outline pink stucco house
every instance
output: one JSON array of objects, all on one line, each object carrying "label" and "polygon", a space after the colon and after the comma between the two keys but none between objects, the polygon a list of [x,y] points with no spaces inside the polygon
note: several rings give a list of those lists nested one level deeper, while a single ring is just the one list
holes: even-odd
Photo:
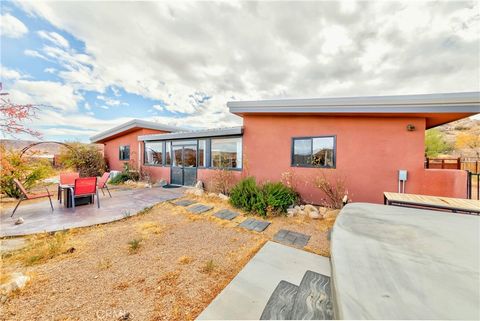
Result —
[{"label": "pink stucco house", "polygon": [[[109,136],[103,133],[94,137],[92,141],[105,143],[105,154],[113,169],[119,165],[120,147],[128,143],[141,156],[137,162],[155,179],[164,179],[171,184],[192,185],[198,180],[208,183],[213,173],[219,168],[230,170],[237,179],[246,176],[254,176],[259,181],[278,181],[287,176],[294,178],[296,188],[304,200],[315,203],[320,202],[322,196],[312,183],[323,171],[329,177],[341,177],[346,181],[350,198],[355,201],[383,203],[383,191],[398,191],[399,170],[408,171],[405,192],[409,193],[466,198],[466,171],[430,169],[424,169],[424,130],[446,123],[480,113],[480,92],[461,93],[361,97],[305,99],[292,99],[228,102],[229,111],[244,118],[242,127],[187,131],[160,125],[157,129],[145,128]],[[154,134],[145,130],[158,130]]]}]

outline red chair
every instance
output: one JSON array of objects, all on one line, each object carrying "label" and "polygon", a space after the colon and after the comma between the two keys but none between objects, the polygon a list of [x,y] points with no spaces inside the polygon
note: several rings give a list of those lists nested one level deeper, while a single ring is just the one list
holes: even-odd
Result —
[{"label": "red chair", "polygon": [[[75,181],[75,179],[80,178],[79,173],[74,172],[71,172],[67,173],[61,173],[60,176],[60,181],[58,187],[58,199],[60,202],[61,204],[62,192],[65,187],[66,186],[70,185],[74,185]],[[63,185],[63,189],[62,187]]]},{"label": "red chair", "polygon": [[86,177],[84,178],[79,178],[75,179],[74,187],[70,187],[71,193],[72,208],[75,208],[75,200],[77,197],[92,196],[94,201],[96,195],[97,199],[97,205],[100,209],[100,203],[98,194],[97,183],[97,177]]},{"label": "red chair", "polygon": [[23,195],[21,197],[19,201],[15,207],[11,215],[12,218],[15,213],[15,212],[20,204],[23,200],[29,200],[36,199],[44,197],[48,197],[51,205],[52,213],[54,210],[53,205],[51,200],[51,196],[54,196],[49,193],[49,192],[47,188],[46,187],[47,193],[41,194],[29,194],[23,185],[16,179],[14,179],[14,181],[17,186],[20,190]]},{"label": "red chair", "polygon": [[98,188],[100,188],[102,192],[102,193],[105,197],[104,189],[106,189],[110,197],[112,197],[108,187],[107,182],[109,179],[110,174],[109,172],[105,172],[102,176],[98,181]]}]

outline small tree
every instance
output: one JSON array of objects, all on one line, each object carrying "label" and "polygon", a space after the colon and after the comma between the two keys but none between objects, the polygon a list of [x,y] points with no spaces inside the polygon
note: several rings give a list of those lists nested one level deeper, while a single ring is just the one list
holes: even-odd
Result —
[{"label": "small tree", "polygon": [[71,148],[62,148],[59,158],[61,164],[69,168],[72,168],[78,171],[81,177],[90,177],[102,175],[106,168],[105,160],[102,154],[96,146],[79,143],[70,143]]},{"label": "small tree", "polygon": [[39,105],[27,104],[18,104],[11,102],[8,96],[9,94],[3,91],[2,83],[0,83],[0,130],[3,133],[14,137],[18,134],[25,134],[36,137],[40,137],[41,133],[25,126],[24,120],[35,118],[37,110],[39,109]]},{"label": "small tree", "polygon": [[11,149],[7,149],[4,145],[0,145],[0,189],[2,193],[10,197],[19,198],[21,194],[13,180],[15,179],[19,180],[24,185],[26,189],[29,189],[45,178],[49,177],[54,172],[48,160],[38,159],[33,160],[27,157],[21,157],[20,153]]},{"label": "small tree", "polygon": [[425,136],[425,153],[427,157],[435,157],[439,155],[437,154],[445,153],[449,152],[453,150],[453,146],[445,140],[443,133],[437,129],[431,129],[426,131]]},{"label": "small tree", "polygon": [[232,171],[224,169],[219,169],[215,170],[213,175],[211,179],[211,182],[209,190],[216,193],[221,193],[227,195],[228,195],[234,183],[234,176]]},{"label": "small tree", "polygon": [[477,158],[480,158],[480,131],[476,132],[468,133],[459,133],[456,139],[456,147],[459,149],[468,149],[472,150],[475,154]]}]

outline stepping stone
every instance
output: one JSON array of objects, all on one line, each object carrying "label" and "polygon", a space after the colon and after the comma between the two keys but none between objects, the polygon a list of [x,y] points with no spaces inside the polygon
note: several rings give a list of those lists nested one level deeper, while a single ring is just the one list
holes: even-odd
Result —
[{"label": "stepping stone", "polygon": [[268,301],[261,315],[260,320],[287,320],[291,313],[297,292],[299,287],[293,284],[286,281],[282,280],[277,286]]},{"label": "stepping stone", "polygon": [[281,229],[274,235],[273,240],[280,243],[291,246],[302,248],[307,244],[311,236],[296,232],[284,229]]},{"label": "stepping stone", "polygon": [[333,320],[333,305],[331,299],[331,294],[330,277],[311,271],[307,271],[304,276],[299,286],[294,302],[292,312],[288,319],[293,320],[303,320],[307,319],[314,320]]},{"label": "stepping stone", "polygon": [[188,211],[195,214],[200,214],[210,210],[214,207],[202,204],[196,204],[187,208]]},{"label": "stepping stone", "polygon": [[195,201],[187,199],[183,200],[181,200],[173,202],[176,205],[183,206],[185,207],[196,203]]},{"label": "stepping stone", "polygon": [[215,213],[214,216],[218,218],[227,220],[231,220],[238,216],[239,214],[233,211],[227,209],[223,209]]},{"label": "stepping stone", "polygon": [[246,228],[246,229],[255,231],[260,232],[264,231],[271,223],[266,221],[257,220],[252,218],[248,218],[240,224],[238,225],[241,227]]}]

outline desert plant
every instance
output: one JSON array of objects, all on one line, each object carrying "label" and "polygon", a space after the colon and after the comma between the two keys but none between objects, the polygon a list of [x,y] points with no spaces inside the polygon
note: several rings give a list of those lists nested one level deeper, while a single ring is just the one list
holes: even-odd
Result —
[{"label": "desert plant", "polygon": [[440,130],[435,128],[425,131],[425,153],[427,157],[435,157],[442,153],[446,153],[452,151],[453,147],[452,144],[446,141],[445,136]]},{"label": "desert plant", "polygon": [[79,172],[81,177],[88,177],[101,176],[106,169],[106,164],[103,156],[97,146],[78,143],[70,143],[71,148],[62,148],[59,158],[61,164],[68,168],[72,168]]},{"label": "desert plant", "polygon": [[217,169],[219,170],[215,170],[213,175],[211,179],[210,188],[209,188],[212,192],[217,193],[221,193],[227,195],[229,194],[233,184],[234,180],[234,175],[232,171],[231,170],[221,169]]},{"label": "desert plant", "polygon": [[133,254],[133,253],[137,253],[141,246],[141,239],[134,239],[128,242],[129,248],[129,252]]},{"label": "desert plant", "polygon": [[247,177],[247,178],[240,180],[232,189],[230,193],[230,201],[233,206],[243,209],[249,212],[254,211],[257,206],[257,204],[261,198],[261,192],[256,183],[255,179],[252,177]]},{"label": "desert plant", "polygon": [[279,182],[273,183],[266,183],[262,186],[258,186],[254,178],[250,177],[240,181],[240,182],[233,187],[230,196],[230,201],[233,206],[240,208],[246,211],[256,213],[262,216],[267,216],[267,214],[277,214],[286,213],[287,208],[297,200],[297,193],[291,188]]},{"label": "desert plant", "polygon": [[125,182],[129,180],[138,181],[140,178],[140,174],[138,170],[132,169],[131,164],[125,161],[123,171],[119,173],[110,179],[109,183],[115,185],[117,185]]},{"label": "desert plant", "polygon": [[15,179],[19,180],[24,185],[27,190],[29,189],[45,178],[49,177],[53,172],[51,165],[47,160],[35,160],[27,157],[23,157],[16,151],[7,149],[4,145],[0,145],[0,192],[10,197],[19,198],[21,194],[13,180]]},{"label": "desert plant", "polygon": [[289,206],[295,203],[297,199],[297,193],[291,188],[279,182],[274,183],[265,183],[262,187],[262,193],[264,201],[263,203],[266,205],[267,212],[271,213],[276,214],[286,213]]},{"label": "desert plant", "polygon": [[348,192],[346,186],[346,179],[343,177],[338,175],[332,176],[334,175],[327,176],[323,171],[319,176],[315,177],[314,182],[315,187],[321,190],[325,196],[324,206],[336,209],[341,209],[343,206],[345,195],[348,199]]},{"label": "desert plant", "polygon": [[213,272],[216,266],[213,260],[210,260],[206,262],[205,263],[201,269],[201,272],[209,274],[209,273]]}]

